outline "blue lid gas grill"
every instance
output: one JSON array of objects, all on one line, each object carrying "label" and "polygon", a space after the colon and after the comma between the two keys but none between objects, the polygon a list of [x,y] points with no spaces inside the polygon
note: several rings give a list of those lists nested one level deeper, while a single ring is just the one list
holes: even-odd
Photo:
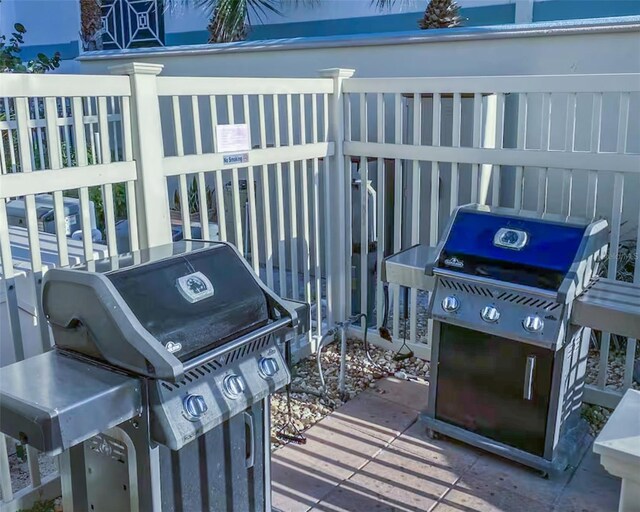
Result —
[{"label": "blue lid gas grill", "polygon": [[383,269],[383,280],[406,286],[431,289],[428,314],[433,321],[429,407],[422,417],[428,429],[475,445],[548,473],[564,469],[580,450],[587,430],[580,413],[590,329],[570,324],[573,302],[589,285],[598,273],[598,263],[606,256],[608,231],[606,220],[591,221],[548,215],[536,215],[503,208],[468,205],[455,210],[439,245],[435,249],[413,248],[386,259]]},{"label": "blue lid gas grill", "polygon": [[43,307],[54,335],[55,350],[3,368],[0,378],[0,431],[51,454],[63,453],[61,468],[65,509],[100,511],[211,511],[228,510],[252,512],[270,510],[269,454],[269,395],[287,384],[291,379],[277,340],[309,329],[307,305],[280,299],[262,284],[234,247],[226,243],[184,241],[65,269],[52,269],[46,274],[43,289]]}]

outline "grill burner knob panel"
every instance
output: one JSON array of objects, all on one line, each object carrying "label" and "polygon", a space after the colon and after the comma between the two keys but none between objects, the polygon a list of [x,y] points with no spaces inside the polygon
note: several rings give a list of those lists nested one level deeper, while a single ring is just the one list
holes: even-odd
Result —
[{"label": "grill burner knob panel", "polygon": [[208,409],[206,402],[203,396],[194,394],[189,394],[184,398],[183,402],[183,406],[186,413],[191,419],[196,419],[203,415]]},{"label": "grill burner knob panel", "polygon": [[279,367],[275,359],[270,357],[261,358],[258,364],[261,375],[265,378],[273,377],[279,371]]},{"label": "grill burner knob panel", "polygon": [[246,385],[243,378],[239,375],[232,374],[224,378],[223,385],[223,389],[225,393],[229,397],[234,399],[238,397],[243,394],[246,388]]},{"label": "grill burner knob panel", "polygon": [[454,296],[446,296],[442,301],[441,305],[443,310],[450,313],[456,312],[460,308],[460,303],[458,299]]},{"label": "grill burner knob panel", "polygon": [[523,321],[522,325],[525,330],[531,333],[537,333],[541,332],[544,326],[544,322],[539,316],[535,315],[528,315]]},{"label": "grill burner knob panel", "polygon": [[488,323],[493,323],[497,322],[500,317],[500,313],[496,307],[492,306],[485,306],[481,311],[480,315],[483,320]]}]

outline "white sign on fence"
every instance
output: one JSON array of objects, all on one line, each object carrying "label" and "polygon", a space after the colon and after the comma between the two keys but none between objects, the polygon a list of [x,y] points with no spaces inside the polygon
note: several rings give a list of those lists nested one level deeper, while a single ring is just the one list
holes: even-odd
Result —
[{"label": "white sign on fence", "polygon": [[223,155],[223,163],[224,165],[247,164],[249,160],[249,156],[248,153],[241,153],[237,154]]},{"label": "white sign on fence", "polygon": [[229,124],[225,125],[216,125],[217,151],[221,153],[246,151],[251,149],[250,146],[249,132],[247,124]]}]

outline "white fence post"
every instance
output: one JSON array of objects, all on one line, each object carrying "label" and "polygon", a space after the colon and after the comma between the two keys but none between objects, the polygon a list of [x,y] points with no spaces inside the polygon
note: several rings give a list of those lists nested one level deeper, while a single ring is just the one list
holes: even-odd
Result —
[{"label": "white fence post", "polygon": [[125,74],[130,76],[132,98],[131,118],[133,142],[133,157],[136,163],[137,174],[136,189],[136,200],[140,248],[152,247],[168,243],[172,241],[168,195],[163,166],[164,157],[160,110],[157,89],[157,75],[163,70],[163,64],[127,63],[108,68],[112,74]]},{"label": "white fence post", "polygon": [[351,213],[347,206],[351,196],[351,179],[350,170],[346,168],[343,143],[345,139],[343,81],[353,76],[356,70],[350,69],[332,68],[319,71],[320,76],[333,79],[334,84],[333,93],[330,98],[329,125],[329,141],[333,141],[335,146],[335,154],[325,160],[325,248],[328,304],[327,311],[327,321],[329,325],[346,319],[350,312],[351,240],[347,240],[347,233],[350,233]]},{"label": "white fence post", "polygon": [[[482,148],[486,148],[495,149],[496,145],[497,115],[497,96],[494,94],[488,95],[483,103],[486,110],[484,122],[484,133],[482,143]],[[491,179],[494,167],[492,164],[482,164],[480,168],[479,185],[478,183],[479,197],[478,202],[483,205],[487,204],[488,192]]]}]

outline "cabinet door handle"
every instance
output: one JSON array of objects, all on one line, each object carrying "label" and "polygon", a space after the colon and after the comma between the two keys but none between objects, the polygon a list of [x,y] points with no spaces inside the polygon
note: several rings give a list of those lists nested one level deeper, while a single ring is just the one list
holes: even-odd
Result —
[{"label": "cabinet door handle", "polygon": [[248,447],[246,460],[245,461],[245,465],[247,469],[252,468],[255,462],[255,445],[254,426],[253,415],[247,412],[244,412],[244,416],[246,431],[246,435],[248,438],[247,448]]},{"label": "cabinet door handle", "polygon": [[527,359],[525,371],[524,381],[523,398],[526,400],[531,400],[533,393],[533,384],[535,368],[536,357],[531,355],[526,358]]}]

